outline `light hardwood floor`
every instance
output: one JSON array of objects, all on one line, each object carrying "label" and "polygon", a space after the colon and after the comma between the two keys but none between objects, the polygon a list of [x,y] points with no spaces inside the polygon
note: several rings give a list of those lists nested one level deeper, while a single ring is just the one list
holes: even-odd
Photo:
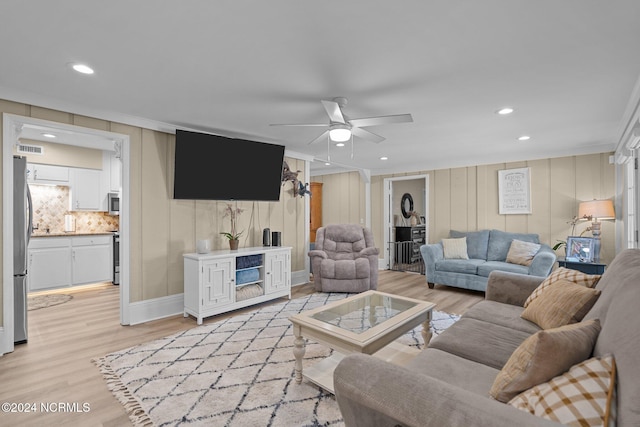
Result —
[{"label": "light hardwood floor", "polygon": [[[130,422],[122,406],[112,395],[96,366],[91,362],[93,358],[197,326],[194,318],[184,318],[180,315],[135,326],[120,326],[119,321],[119,288],[109,284],[87,289],[66,291],[75,297],[67,303],[29,312],[29,344],[16,346],[15,352],[0,357],[0,403],[36,404],[37,412],[20,414],[0,412],[0,426],[128,426]],[[434,302],[437,310],[460,314],[485,297],[483,293],[439,286],[429,290],[423,275],[391,271],[380,271],[378,290]],[[89,404],[89,412],[58,413],[41,413],[40,403],[78,404],[81,409],[84,402]],[[292,288],[292,298],[298,298],[314,293],[313,283]],[[209,323],[246,311],[255,310],[257,305],[245,309],[205,319],[204,323]],[[283,301],[279,299],[261,306]]]}]

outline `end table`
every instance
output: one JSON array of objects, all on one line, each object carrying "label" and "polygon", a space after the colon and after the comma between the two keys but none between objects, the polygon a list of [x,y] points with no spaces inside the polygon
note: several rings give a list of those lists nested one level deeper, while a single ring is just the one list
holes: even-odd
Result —
[{"label": "end table", "polygon": [[591,262],[584,262],[568,260],[564,258],[558,258],[557,263],[558,261],[559,266],[580,271],[586,274],[598,274],[600,275],[604,273],[607,264]]}]

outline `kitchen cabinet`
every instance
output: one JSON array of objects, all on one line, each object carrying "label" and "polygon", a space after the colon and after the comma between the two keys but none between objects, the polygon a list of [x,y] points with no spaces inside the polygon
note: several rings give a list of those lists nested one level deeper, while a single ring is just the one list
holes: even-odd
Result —
[{"label": "kitchen cabinet", "polygon": [[70,250],[71,244],[71,239],[62,237],[50,237],[52,238],[31,239],[28,250],[28,272],[27,279],[29,292],[70,286],[71,282],[71,254]]},{"label": "kitchen cabinet", "polygon": [[69,185],[69,168],[61,166],[36,164],[32,163],[27,163],[27,181],[30,183],[36,184]]},{"label": "kitchen cabinet", "polygon": [[107,151],[103,151],[103,165],[101,175],[101,211],[109,211],[108,198],[109,193],[121,193],[121,160],[117,158],[115,152]]},{"label": "kitchen cabinet", "polygon": [[102,204],[101,179],[101,171],[92,169],[71,168],[70,173],[70,204],[69,211],[104,211]]},{"label": "kitchen cabinet", "polygon": [[110,281],[112,280],[112,236],[108,235],[100,235],[96,236],[80,236],[72,238],[71,251],[72,281],[72,285],[79,285],[83,284]]},{"label": "kitchen cabinet", "polygon": [[29,291],[60,288],[91,283],[107,282],[112,280],[112,235],[87,235],[85,236],[63,237],[56,236],[31,238],[28,249],[28,283]]},{"label": "kitchen cabinet", "polygon": [[197,318],[197,324],[202,324],[203,318],[245,307],[285,296],[291,298],[291,247],[254,247],[235,250],[220,250],[205,254],[190,253],[184,255],[184,317],[191,315]]}]

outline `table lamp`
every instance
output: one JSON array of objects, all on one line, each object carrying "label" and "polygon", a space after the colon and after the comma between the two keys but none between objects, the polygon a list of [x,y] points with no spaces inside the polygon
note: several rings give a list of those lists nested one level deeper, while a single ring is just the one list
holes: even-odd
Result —
[{"label": "table lamp", "polygon": [[615,219],[615,215],[613,203],[611,200],[595,200],[579,203],[578,217],[583,219],[592,220],[592,224],[586,231],[590,229],[592,232],[594,240],[594,262],[600,262],[600,246],[601,242],[600,238],[601,232],[601,224],[597,219]]}]

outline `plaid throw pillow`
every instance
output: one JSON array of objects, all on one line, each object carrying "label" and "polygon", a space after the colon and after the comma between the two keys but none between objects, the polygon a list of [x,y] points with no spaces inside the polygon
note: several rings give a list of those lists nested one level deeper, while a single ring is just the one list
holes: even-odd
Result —
[{"label": "plaid throw pillow", "polygon": [[547,382],[536,386],[514,397],[508,404],[535,415],[574,427],[599,426],[615,426],[616,418],[615,375],[615,362],[611,354],[601,358],[595,357],[573,366],[569,371]]},{"label": "plaid throw pillow", "polygon": [[543,281],[530,295],[524,303],[524,308],[526,308],[534,299],[538,297],[543,290],[557,282],[561,279],[564,279],[589,288],[593,288],[597,283],[601,276],[602,275],[588,275],[579,271],[561,267],[560,267],[555,270],[546,278]]}]

